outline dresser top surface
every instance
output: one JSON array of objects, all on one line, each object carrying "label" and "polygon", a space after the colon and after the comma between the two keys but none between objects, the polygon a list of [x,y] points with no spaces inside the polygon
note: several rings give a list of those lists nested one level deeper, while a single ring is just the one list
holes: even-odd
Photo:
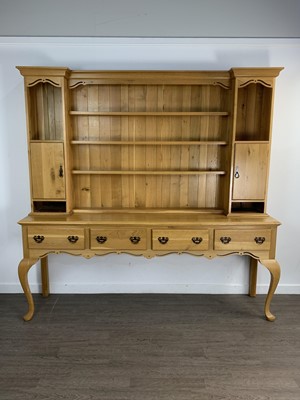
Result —
[{"label": "dresser top surface", "polygon": [[68,215],[48,215],[30,215],[20,221],[19,224],[24,225],[38,224],[53,225],[112,225],[119,226],[126,225],[153,226],[171,225],[178,226],[193,226],[198,225],[219,226],[238,225],[242,226],[249,225],[257,226],[262,225],[272,225],[279,226],[280,222],[266,214],[262,215],[253,214],[245,215],[228,216],[221,214],[216,214],[196,212],[174,212],[170,211],[138,212],[129,211],[111,212],[102,211],[93,213],[75,213]]}]

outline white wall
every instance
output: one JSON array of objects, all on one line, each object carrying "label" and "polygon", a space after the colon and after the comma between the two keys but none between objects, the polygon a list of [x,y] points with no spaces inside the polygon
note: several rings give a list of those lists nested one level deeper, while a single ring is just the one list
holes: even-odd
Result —
[{"label": "white wall", "polygon": [[284,37],[289,38],[300,37],[300,0],[130,0],[53,0],[49,1],[33,0],[0,0],[0,36],[76,36],[151,37]]},{"label": "white wall", "polygon": [[[22,257],[21,230],[16,222],[29,212],[30,203],[23,87],[23,81],[15,65],[67,66],[73,69],[228,69],[233,66],[285,66],[277,81],[274,118],[268,212],[282,222],[278,235],[277,257],[282,267],[282,277],[277,293],[300,293],[300,256],[298,250],[300,234],[300,219],[298,211],[300,202],[300,158],[299,154],[300,142],[300,74],[300,40],[274,39],[129,39],[7,38],[0,38],[0,255],[0,292],[21,292],[17,277],[17,265]],[[126,255],[111,255],[87,260],[66,255],[53,255],[49,257],[51,286],[52,292],[162,292],[203,293],[246,293],[248,280],[248,259],[236,256],[211,260],[184,255],[178,256],[174,255],[150,260]],[[261,293],[266,291],[269,280],[268,273],[261,267],[259,271],[258,289]],[[39,268],[32,267],[29,276],[33,291],[39,291]]]}]

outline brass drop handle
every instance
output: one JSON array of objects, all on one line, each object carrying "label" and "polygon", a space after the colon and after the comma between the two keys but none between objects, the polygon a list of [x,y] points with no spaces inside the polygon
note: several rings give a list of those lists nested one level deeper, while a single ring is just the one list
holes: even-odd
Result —
[{"label": "brass drop handle", "polygon": [[256,243],[260,245],[264,243],[265,241],[265,237],[255,237],[254,239]]},{"label": "brass drop handle", "polygon": [[194,244],[200,244],[202,241],[203,240],[202,237],[192,237],[192,239],[191,239]]},{"label": "brass drop handle", "polygon": [[62,179],[63,175],[63,169],[62,165],[60,165],[59,170],[59,177],[61,177]]},{"label": "brass drop handle", "polygon": [[73,236],[68,236],[68,239],[70,243],[76,243],[78,241],[79,237],[77,236],[75,236],[71,235]]},{"label": "brass drop handle", "polygon": [[133,244],[138,244],[140,242],[141,238],[138,236],[132,236],[131,235],[130,240]]},{"label": "brass drop handle", "polygon": [[158,241],[162,244],[166,244],[169,240],[169,238],[167,237],[158,237]]},{"label": "brass drop handle", "polygon": [[240,176],[239,171],[239,167],[237,166],[236,165],[235,170],[234,176],[237,180]]},{"label": "brass drop handle", "polygon": [[105,236],[97,236],[96,239],[98,243],[102,244],[106,242],[107,241],[107,237]]},{"label": "brass drop handle", "polygon": [[224,244],[229,244],[231,240],[231,237],[220,237],[220,241]]},{"label": "brass drop handle", "polygon": [[34,235],[33,238],[36,243],[42,243],[44,239],[44,236],[42,235]]}]

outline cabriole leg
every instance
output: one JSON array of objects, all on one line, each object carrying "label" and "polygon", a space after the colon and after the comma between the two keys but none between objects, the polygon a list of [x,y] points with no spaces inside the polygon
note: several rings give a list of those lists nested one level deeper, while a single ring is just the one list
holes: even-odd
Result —
[{"label": "cabriole leg", "polygon": [[260,263],[268,269],[271,275],[271,277],[269,289],[266,299],[265,304],[265,314],[266,318],[270,321],[274,321],[276,317],[270,312],[270,304],[274,293],[277,287],[280,277],[280,267],[277,261],[275,260],[260,260]]},{"label": "cabriole leg", "polygon": [[41,271],[42,289],[42,296],[44,297],[48,297],[50,292],[49,291],[49,282],[48,263],[48,257],[46,256],[42,258],[41,259]]},{"label": "cabriole leg", "polygon": [[24,320],[27,321],[31,320],[33,316],[34,312],[34,304],[33,299],[28,282],[28,273],[30,269],[38,260],[37,259],[23,258],[19,264],[18,271],[19,279],[25,295],[29,306],[27,314],[24,315]]}]

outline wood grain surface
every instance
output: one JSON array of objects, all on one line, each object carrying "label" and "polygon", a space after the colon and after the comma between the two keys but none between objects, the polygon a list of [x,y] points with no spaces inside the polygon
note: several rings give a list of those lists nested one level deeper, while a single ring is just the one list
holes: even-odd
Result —
[{"label": "wood grain surface", "polygon": [[279,319],[273,324],[267,323],[261,315],[264,296],[252,298],[241,295],[52,295],[47,299],[35,294],[36,316],[29,325],[20,319],[26,302],[23,295],[0,295],[0,400],[64,399],[103,400],[200,400],[298,400],[300,396],[300,341],[298,320],[300,301],[300,296],[277,295],[274,299]]}]

